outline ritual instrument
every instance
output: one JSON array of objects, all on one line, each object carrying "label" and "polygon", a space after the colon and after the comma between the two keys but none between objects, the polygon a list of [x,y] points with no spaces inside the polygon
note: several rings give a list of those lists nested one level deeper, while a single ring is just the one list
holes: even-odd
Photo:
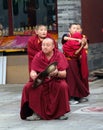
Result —
[{"label": "ritual instrument", "polygon": [[31,87],[36,88],[41,85],[44,81],[49,75],[49,74],[55,70],[57,65],[57,62],[54,62],[49,65],[48,66],[45,70],[38,74],[37,78],[34,80],[33,85],[33,86]]}]

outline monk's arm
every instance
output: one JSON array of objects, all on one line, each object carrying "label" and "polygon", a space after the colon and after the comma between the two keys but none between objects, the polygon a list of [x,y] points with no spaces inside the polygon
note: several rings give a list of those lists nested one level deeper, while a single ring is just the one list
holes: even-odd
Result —
[{"label": "monk's arm", "polygon": [[65,41],[70,40],[74,40],[79,42],[80,44],[82,40],[80,39],[69,37],[68,36],[64,36],[64,40],[67,40]]},{"label": "monk's arm", "polygon": [[88,49],[88,41],[86,37],[83,37],[82,39],[82,43],[83,41],[85,43],[84,48],[87,49]]},{"label": "monk's arm", "polygon": [[85,46],[82,44],[79,49],[75,51],[75,55],[78,55],[83,48]]},{"label": "monk's arm", "polygon": [[88,49],[88,43],[86,41],[86,45],[83,47],[86,49]]},{"label": "monk's arm", "polygon": [[57,77],[62,78],[66,78],[66,70],[62,70],[64,71],[58,71]]},{"label": "monk's arm", "polygon": [[34,81],[36,79],[37,75],[36,71],[32,70],[31,69],[30,76]]},{"label": "monk's arm", "polygon": [[61,71],[57,69],[54,70],[54,71],[49,74],[49,76],[53,76],[61,78],[65,78],[66,76],[66,70]]}]

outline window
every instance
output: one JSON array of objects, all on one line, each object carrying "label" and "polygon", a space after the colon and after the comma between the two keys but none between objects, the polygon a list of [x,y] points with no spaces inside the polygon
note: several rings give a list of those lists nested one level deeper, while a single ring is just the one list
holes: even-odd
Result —
[{"label": "window", "polygon": [[[15,36],[15,32],[18,31],[22,31],[30,29],[32,29],[38,24],[43,24],[47,25],[49,30],[57,30],[57,24],[56,7],[57,9],[56,5],[57,1],[55,0],[8,0],[2,0],[1,2],[0,0],[0,4],[3,7],[1,11],[2,12],[1,15],[2,21],[1,19],[4,28],[7,29],[11,24],[13,28],[12,30]],[[12,6],[13,7],[11,7],[10,6],[10,1]],[[12,10],[10,13],[10,8],[11,8],[12,8]],[[8,23],[8,19],[9,19],[9,25]],[[12,20],[11,18],[8,18],[11,17],[12,15]],[[9,31],[11,28],[10,26],[10,28]],[[9,10],[9,14],[8,12]],[[9,17],[7,17],[8,15]],[[4,19],[6,20],[3,20]]]}]

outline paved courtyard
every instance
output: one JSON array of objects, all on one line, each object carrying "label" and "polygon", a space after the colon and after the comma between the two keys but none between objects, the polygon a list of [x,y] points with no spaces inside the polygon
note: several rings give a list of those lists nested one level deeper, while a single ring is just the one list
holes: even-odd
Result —
[{"label": "paved courtyard", "polygon": [[89,101],[87,102],[75,105],[71,105],[71,111],[68,115],[68,120],[53,120],[47,121],[43,120],[37,121],[25,121],[20,119],[19,115],[20,107],[20,103],[21,95],[23,84],[16,84],[0,85],[0,130],[103,130],[103,79],[99,79],[95,81],[89,83],[90,85],[90,91],[91,93],[89,97],[88,96]]}]

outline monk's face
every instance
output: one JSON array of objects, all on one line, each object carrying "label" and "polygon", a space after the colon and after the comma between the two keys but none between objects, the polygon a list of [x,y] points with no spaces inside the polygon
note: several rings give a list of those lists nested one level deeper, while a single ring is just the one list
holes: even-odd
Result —
[{"label": "monk's face", "polygon": [[77,32],[82,33],[82,29],[80,25],[78,23],[77,28]]},{"label": "monk's face", "polygon": [[73,34],[77,32],[77,25],[73,24],[69,29],[70,34]]},{"label": "monk's face", "polygon": [[47,28],[44,26],[40,26],[40,28],[39,26],[36,32],[37,34],[40,38],[45,38],[47,35]]},{"label": "monk's face", "polygon": [[52,53],[54,48],[54,45],[53,40],[49,39],[44,39],[42,43],[42,51],[47,55]]}]

